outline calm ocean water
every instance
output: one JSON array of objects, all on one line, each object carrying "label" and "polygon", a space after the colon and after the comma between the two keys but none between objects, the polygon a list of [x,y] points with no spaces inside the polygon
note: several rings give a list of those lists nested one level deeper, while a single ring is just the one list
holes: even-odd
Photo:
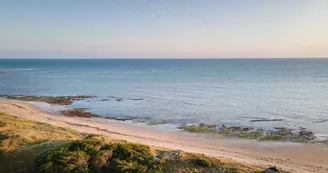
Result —
[{"label": "calm ocean water", "polygon": [[[92,112],[104,115],[122,117],[127,117],[139,120],[154,121],[160,121],[164,120],[175,125],[183,123],[196,123],[205,122],[213,124],[221,124],[251,126],[269,128],[280,126],[296,127],[301,126],[322,133],[328,133],[328,59],[220,59],[212,60],[208,59],[196,60],[5,60],[1,59],[0,64],[0,71],[4,71],[8,74],[0,74],[0,94],[49,95],[53,96],[68,95],[94,95],[99,97],[93,99],[75,102],[72,106],[86,108]],[[281,119],[284,121],[250,123],[257,119]],[[122,98],[122,101],[118,101],[113,97]]]}]

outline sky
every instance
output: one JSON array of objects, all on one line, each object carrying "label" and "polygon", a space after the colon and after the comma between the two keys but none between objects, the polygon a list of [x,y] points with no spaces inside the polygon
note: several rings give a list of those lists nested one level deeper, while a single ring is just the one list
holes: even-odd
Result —
[{"label": "sky", "polygon": [[0,0],[0,58],[323,58],[328,57],[328,0],[323,0],[190,0],[27,0]]}]

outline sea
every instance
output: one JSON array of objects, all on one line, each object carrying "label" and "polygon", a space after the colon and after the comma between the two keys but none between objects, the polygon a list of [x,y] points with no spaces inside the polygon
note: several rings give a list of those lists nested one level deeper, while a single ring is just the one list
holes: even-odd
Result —
[{"label": "sea", "polygon": [[[203,122],[209,124],[263,128],[287,127],[296,129],[301,127],[309,129],[318,133],[328,134],[328,59],[293,59],[0,59],[0,72],[7,72],[0,75],[0,94],[21,95],[54,96],[89,95],[98,97],[73,102],[71,106],[78,108],[86,108],[86,111],[106,116],[129,118],[137,122],[164,122],[176,127],[182,124],[198,124]],[[40,108],[45,104],[39,103]]]}]

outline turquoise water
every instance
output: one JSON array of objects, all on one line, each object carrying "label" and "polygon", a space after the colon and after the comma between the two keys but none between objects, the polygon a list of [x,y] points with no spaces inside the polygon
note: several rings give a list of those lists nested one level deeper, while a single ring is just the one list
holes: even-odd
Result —
[{"label": "turquoise water", "polygon": [[[279,126],[285,126],[296,128],[300,126],[312,129],[321,133],[328,132],[328,59],[232,59],[172,60],[27,60],[1,60],[0,61],[0,71],[6,71],[8,74],[0,74],[0,94],[49,95],[53,96],[68,95],[94,95],[98,98],[74,102],[72,106],[85,108],[89,111],[103,115],[132,118],[137,120],[154,121],[167,121],[175,125],[183,123],[197,123],[204,122],[214,124],[240,125],[267,128]],[[282,121],[266,122],[250,122],[259,119],[282,119]],[[116,98],[123,98],[118,102]]]}]

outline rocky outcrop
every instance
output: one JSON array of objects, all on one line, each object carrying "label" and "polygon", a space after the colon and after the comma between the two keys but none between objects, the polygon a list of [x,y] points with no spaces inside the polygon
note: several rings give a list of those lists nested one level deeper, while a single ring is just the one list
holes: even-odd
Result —
[{"label": "rocky outcrop", "polygon": [[59,114],[65,116],[74,117],[91,118],[101,118],[114,120],[121,121],[131,120],[126,118],[111,117],[107,116],[103,116],[89,112],[86,112],[84,108],[70,108],[72,109],[68,109],[60,111]]},{"label": "rocky outcrop", "polygon": [[273,141],[280,141],[303,142],[316,142],[315,140],[316,138],[313,132],[308,131],[304,128],[300,128],[299,130],[291,129],[283,127],[277,127],[272,130],[265,130],[257,128],[237,126],[232,126],[230,127],[224,124],[220,126],[214,125],[210,125],[203,123],[198,124],[200,125],[190,124],[184,124],[178,127],[178,128],[188,132],[195,133],[217,133],[225,136],[232,137],[246,138],[251,139],[255,139],[264,141],[268,140]]},{"label": "rocky outcrop", "polygon": [[89,96],[85,95],[75,96],[36,96],[18,95],[0,95],[0,97],[4,97],[8,99],[18,100],[25,101],[30,101],[45,102],[51,104],[65,105],[69,105],[73,103],[72,102],[77,100],[81,100],[93,98],[97,97],[95,96]]}]

